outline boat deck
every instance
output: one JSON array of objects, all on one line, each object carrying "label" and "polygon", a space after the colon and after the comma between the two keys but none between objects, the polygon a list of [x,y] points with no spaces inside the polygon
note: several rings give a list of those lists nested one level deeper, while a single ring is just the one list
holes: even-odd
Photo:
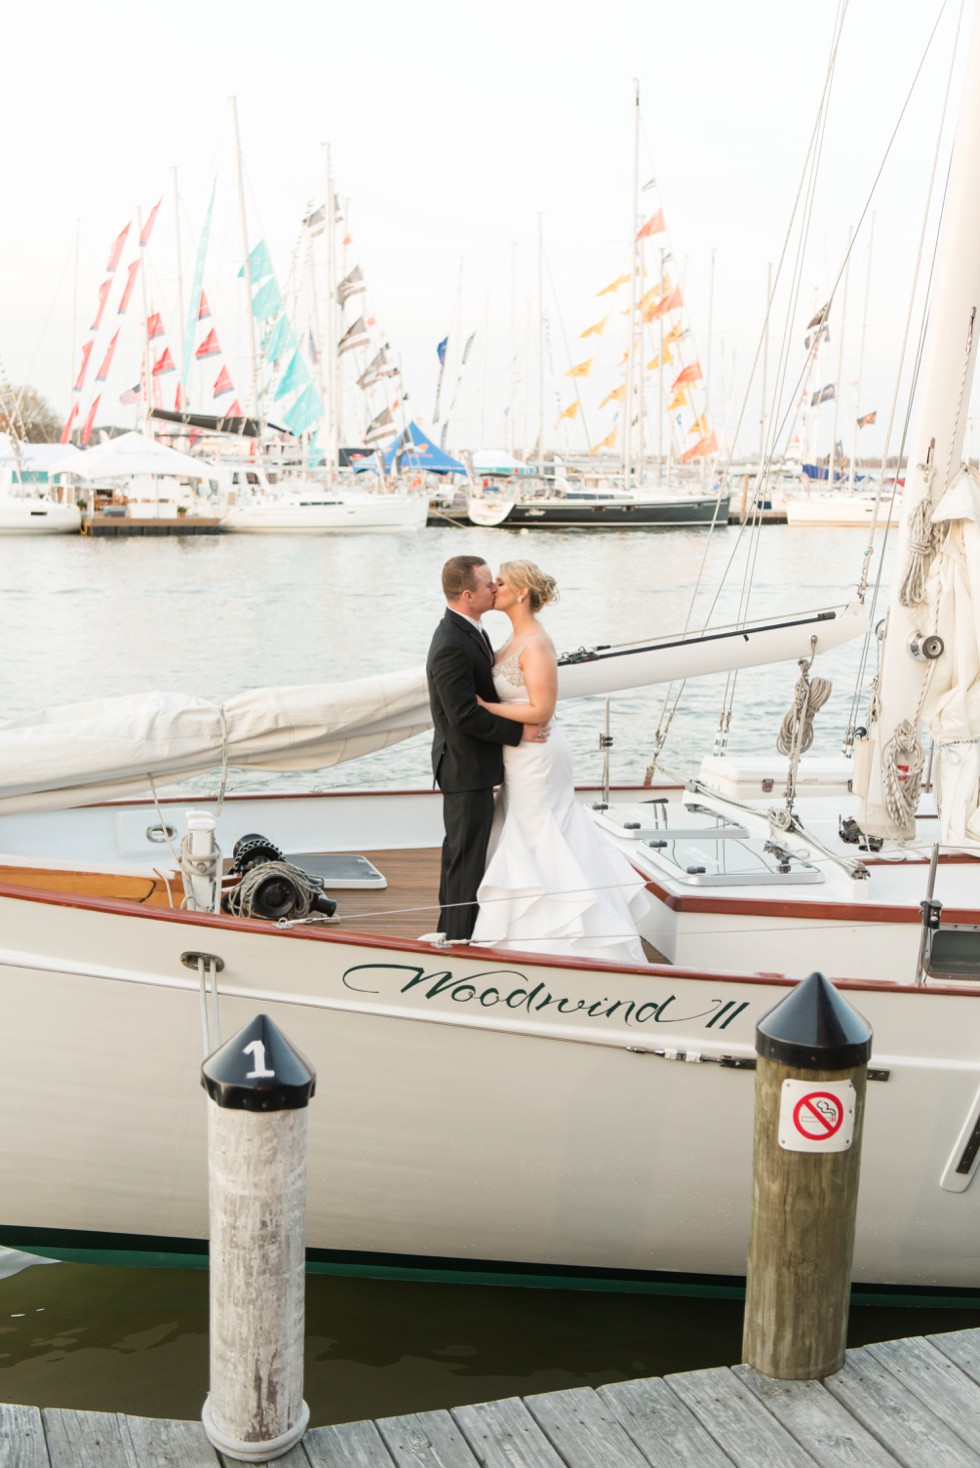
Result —
[{"label": "boat deck", "polygon": [[[787,1468],[884,1468],[900,1464],[907,1468],[973,1468],[980,1463],[980,1328],[948,1334],[892,1341],[849,1351],[843,1368],[823,1382],[777,1382],[746,1366],[714,1368],[591,1388],[581,1387],[476,1405],[314,1428],[276,1464],[281,1468],[497,1468],[668,1468],[757,1468],[765,1463]],[[27,1468],[129,1468],[142,1464],[171,1468],[233,1468],[233,1461],[210,1447],[201,1422],[163,1420],[73,1410],[0,1405],[0,1462]]]}]

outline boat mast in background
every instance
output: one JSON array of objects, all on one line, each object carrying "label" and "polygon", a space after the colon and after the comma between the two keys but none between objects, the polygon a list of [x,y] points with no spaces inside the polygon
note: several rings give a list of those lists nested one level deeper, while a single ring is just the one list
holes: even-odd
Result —
[{"label": "boat mast in background", "polygon": [[324,436],[326,465],[330,482],[335,481],[339,459],[339,438],[337,333],[336,300],[337,291],[336,268],[336,221],[335,186],[332,173],[330,144],[325,141],[323,145],[325,182],[324,225],[326,244],[326,273],[324,343],[322,354],[324,363]]},{"label": "boat mast in background", "polygon": [[639,81],[634,77],[632,84],[632,149],[630,187],[630,224],[628,237],[630,252],[630,302],[628,324],[626,392],[624,403],[622,466],[624,488],[629,490],[633,471],[632,454],[632,435],[635,339],[635,324],[637,300],[637,279],[638,259],[637,220],[639,141]]},{"label": "boat mast in background", "polygon": [[230,97],[232,117],[238,191],[240,233],[246,301],[246,313],[249,347],[252,401],[252,415],[260,421],[257,353],[255,335],[253,308],[253,289],[246,219],[243,168],[239,133],[236,98]]}]

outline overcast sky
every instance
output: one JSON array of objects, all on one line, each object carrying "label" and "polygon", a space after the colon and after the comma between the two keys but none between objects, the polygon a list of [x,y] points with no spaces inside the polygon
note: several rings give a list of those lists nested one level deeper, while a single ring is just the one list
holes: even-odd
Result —
[{"label": "overcast sky", "polygon": [[[607,311],[597,292],[626,269],[630,218],[632,77],[641,91],[640,182],[657,181],[640,199],[643,214],[662,206],[700,360],[710,363],[714,419],[733,433],[761,329],[767,264],[780,256],[824,82],[837,10],[836,0],[692,0],[668,5],[661,0],[416,1],[362,0],[358,5],[173,0],[161,9],[108,0],[40,5],[13,0],[4,30],[4,269],[0,278],[0,357],[10,382],[31,382],[62,411],[69,400],[78,229],[76,361],[90,324],[111,243],[126,222],[164,196],[148,259],[150,304],[175,326],[177,277],[172,170],[176,169],[185,293],[212,183],[218,185],[205,281],[228,364],[244,402],[248,391],[235,167],[229,98],[236,96],[246,183],[249,244],[265,238],[280,281],[285,282],[307,204],[324,200],[323,142],[328,141],[374,313],[400,361],[415,416],[431,422],[441,338],[477,335],[458,403],[457,436],[472,449],[506,441],[508,404],[533,437],[537,419],[537,228],[542,215],[548,321],[546,439],[573,386],[563,373],[593,350],[579,334]],[[803,366],[802,328],[834,279],[937,17],[940,25],[877,196],[861,394],[842,388],[838,435],[849,434],[854,410],[879,412],[876,428],[862,430],[861,450],[880,452],[959,12],[955,0],[849,0],[792,334],[791,377]],[[139,377],[139,294],[126,320],[97,422],[132,422],[117,393]],[[849,274],[842,379],[857,379],[868,262],[867,220]],[[619,292],[589,388],[614,387],[624,343]],[[738,444],[748,454],[759,443],[759,389],[754,390]],[[770,383],[787,306],[780,296],[770,343]],[[828,382],[838,378],[839,319],[824,358]],[[515,395],[508,378],[516,324],[522,384]],[[590,438],[600,438],[612,420],[592,411]],[[104,326],[89,370],[109,339]],[[454,317],[462,261],[462,311]]]}]

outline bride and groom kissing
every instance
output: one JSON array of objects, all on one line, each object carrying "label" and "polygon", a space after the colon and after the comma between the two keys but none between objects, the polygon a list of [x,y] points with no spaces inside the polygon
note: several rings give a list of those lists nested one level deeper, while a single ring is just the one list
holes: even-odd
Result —
[{"label": "bride and groom kissing", "polygon": [[[444,940],[628,964],[647,964],[635,922],[649,906],[644,884],[623,854],[599,832],[575,797],[570,748],[554,716],[558,685],[557,655],[537,615],[558,597],[554,579],[528,560],[504,562],[496,579],[483,558],[464,554],[447,560],[441,575],[447,609],[432,638],[426,668],[434,732],[432,755],[434,779],[442,792],[445,836],[442,850],[439,929]],[[494,609],[507,614],[511,634],[497,653],[482,625],[483,614]]]}]

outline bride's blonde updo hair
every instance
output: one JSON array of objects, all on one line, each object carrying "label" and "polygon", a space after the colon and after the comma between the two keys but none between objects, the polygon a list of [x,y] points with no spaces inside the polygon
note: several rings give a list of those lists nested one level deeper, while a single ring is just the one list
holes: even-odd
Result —
[{"label": "bride's blonde updo hair", "polygon": [[518,560],[501,563],[500,572],[518,593],[526,590],[530,609],[535,614],[545,605],[556,602],[559,598],[555,579],[543,571],[533,562],[526,560]]}]

